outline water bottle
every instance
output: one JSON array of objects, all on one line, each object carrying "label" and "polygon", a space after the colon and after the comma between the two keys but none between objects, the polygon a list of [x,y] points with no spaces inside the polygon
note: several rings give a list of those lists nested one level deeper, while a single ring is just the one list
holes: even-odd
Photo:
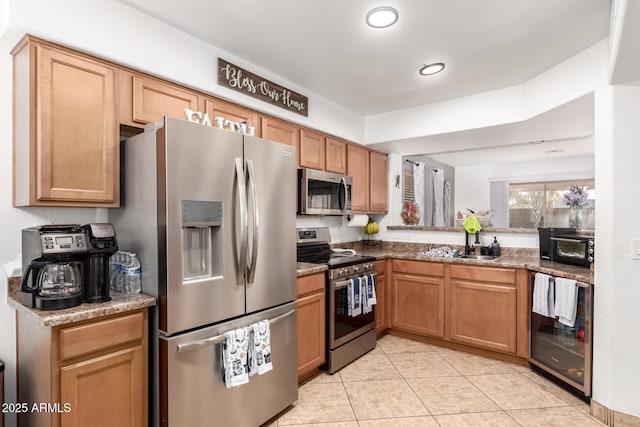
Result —
[{"label": "water bottle", "polygon": [[141,293],[141,266],[136,254],[130,254],[126,269],[126,292],[131,293]]},{"label": "water bottle", "polygon": [[129,252],[121,252],[117,271],[116,286],[116,290],[120,292],[126,292],[126,269],[129,262],[130,256]]},{"label": "water bottle", "polygon": [[110,284],[110,288],[117,291],[117,283],[118,273],[120,262],[121,253],[122,252],[118,251],[110,257],[109,263],[110,273],[110,278],[109,276]]}]

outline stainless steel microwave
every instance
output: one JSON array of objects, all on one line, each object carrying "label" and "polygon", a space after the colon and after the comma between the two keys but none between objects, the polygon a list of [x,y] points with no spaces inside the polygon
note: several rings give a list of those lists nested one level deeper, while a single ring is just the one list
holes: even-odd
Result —
[{"label": "stainless steel microwave", "polygon": [[594,262],[595,250],[595,244],[594,237],[590,236],[577,235],[575,229],[565,228],[539,228],[540,246],[540,258],[550,260],[554,262],[588,267]]},{"label": "stainless steel microwave", "polygon": [[305,168],[298,170],[298,215],[348,215],[352,213],[352,177],[334,173]]}]

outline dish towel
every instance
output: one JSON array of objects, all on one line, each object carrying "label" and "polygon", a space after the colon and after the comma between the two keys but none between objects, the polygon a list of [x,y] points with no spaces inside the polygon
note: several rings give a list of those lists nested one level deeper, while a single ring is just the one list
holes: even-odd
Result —
[{"label": "dish towel", "polygon": [[362,313],[361,298],[361,284],[360,279],[356,277],[357,278],[349,279],[348,292],[348,300],[349,304],[348,315],[354,317],[359,315]]},{"label": "dish towel", "polygon": [[541,273],[536,273],[534,283],[533,294],[532,311],[543,316],[550,317],[555,317],[554,312],[554,302],[553,287],[550,286],[551,276]]},{"label": "dish towel", "polygon": [[371,306],[377,304],[376,292],[375,285],[375,279],[373,275],[369,274],[365,276],[366,284],[367,282],[366,289],[366,296],[368,301],[368,305]]},{"label": "dish towel", "polygon": [[556,278],[555,281],[555,291],[556,297],[554,314],[559,317],[559,322],[567,326],[574,327],[577,310],[578,288],[576,281],[572,279]]},{"label": "dish towel", "polygon": [[269,320],[264,320],[250,325],[253,333],[252,338],[252,345],[249,353],[250,367],[250,375],[256,374],[261,375],[272,370],[273,369],[271,357],[270,340],[270,324]]},{"label": "dish towel", "polygon": [[360,291],[361,296],[362,314],[366,314],[372,312],[372,305],[369,299],[369,285],[367,276],[363,276],[358,278],[360,282],[361,292]]},{"label": "dish towel", "polygon": [[248,356],[250,336],[250,331],[248,327],[244,327],[229,331],[224,333],[225,339],[223,346],[223,364],[225,371],[225,383],[227,388],[236,387],[249,382],[248,364]]}]

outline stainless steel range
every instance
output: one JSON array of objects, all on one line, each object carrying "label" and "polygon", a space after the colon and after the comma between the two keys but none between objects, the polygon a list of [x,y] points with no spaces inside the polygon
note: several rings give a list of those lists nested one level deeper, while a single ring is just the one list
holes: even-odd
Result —
[{"label": "stainless steel range", "polygon": [[297,228],[297,262],[305,262],[326,264],[329,268],[326,273],[327,329],[326,362],[323,368],[332,374],[375,347],[376,341],[375,321],[376,311],[376,306],[372,305],[372,310],[355,315],[349,312],[348,306],[350,287],[357,278],[368,278],[374,282],[376,257],[360,255],[351,250],[331,250],[329,245],[330,239],[329,229],[325,227],[317,228]]}]

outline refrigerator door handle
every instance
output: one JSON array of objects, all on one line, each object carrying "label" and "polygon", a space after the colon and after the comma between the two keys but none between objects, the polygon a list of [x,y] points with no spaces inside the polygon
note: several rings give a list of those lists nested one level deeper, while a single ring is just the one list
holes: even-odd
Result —
[{"label": "refrigerator door handle", "polygon": [[259,211],[256,187],[255,182],[255,177],[254,168],[252,160],[247,160],[247,168],[253,207],[253,237],[251,258],[250,259],[248,269],[248,283],[252,284],[254,281],[256,270],[257,257],[258,253],[259,229]]},{"label": "refrigerator door handle", "polygon": [[[203,347],[217,344],[222,343],[225,339],[225,334],[215,336],[192,342],[177,345],[177,352],[182,353],[197,349]],[[277,316],[269,320],[270,324],[274,324],[286,317],[287,317],[296,312],[296,310],[294,309],[287,312]]]},{"label": "refrigerator door handle", "polygon": [[247,203],[247,198],[246,185],[244,177],[243,162],[241,158],[235,158],[235,164],[240,210],[240,231],[241,235],[240,240],[240,252],[238,260],[237,281],[237,286],[242,286],[244,283],[244,275],[247,256],[248,235],[247,224],[247,214],[248,210]]}]

